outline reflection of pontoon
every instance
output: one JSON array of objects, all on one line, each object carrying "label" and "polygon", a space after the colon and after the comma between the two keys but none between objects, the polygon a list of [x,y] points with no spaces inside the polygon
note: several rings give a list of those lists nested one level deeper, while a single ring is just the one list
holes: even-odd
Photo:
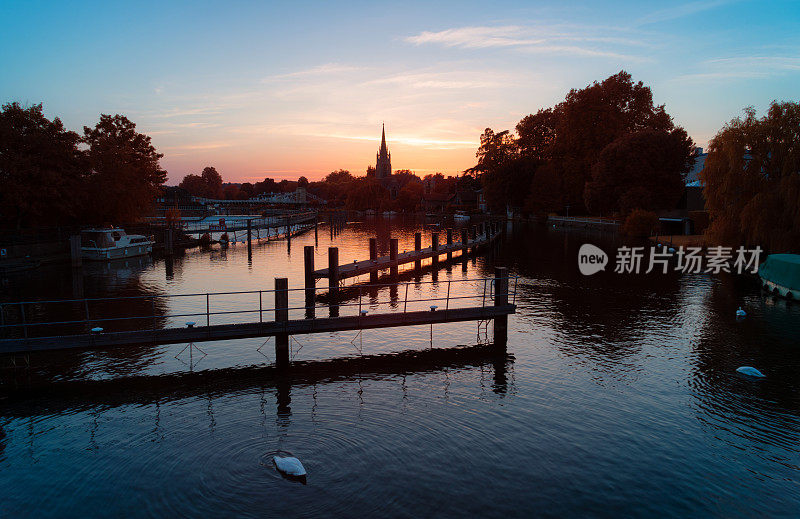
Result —
[{"label": "reflection of pontoon", "polygon": [[123,229],[90,229],[81,232],[82,258],[90,260],[106,260],[145,255],[151,252],[154,241],[150,238],[140,235],[127,235]]},{"label": "reflection of pontoon", "polygon": [[777,295],[796,300],[800,299],[800,255],[790,254],[771,254],[759,268],[759,275],[762,280],[762,284],[765,289]]}]

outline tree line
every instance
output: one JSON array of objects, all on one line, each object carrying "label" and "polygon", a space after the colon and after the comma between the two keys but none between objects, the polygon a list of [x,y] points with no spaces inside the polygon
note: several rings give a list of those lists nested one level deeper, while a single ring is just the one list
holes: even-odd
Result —
[{"label": "tree line", "polygon": [[481,136],[476,165],[467,171],[481,181],[487,203],[492,210],[503,211],[508,207],[537,215],[567,211],[571,214],[628,214],[635,209],[654,210],[673,208],[682,195],[683,181],[695,158],[694,143],[683,128],[676,126],[663,105],[654,105],[651,89],[640,82],[634,83],[629,73],[622,71],[600,82],[596,82],[582,89],[572,89],[561,103],[521,118],[513,134],[510,130],[497,131],[487,128]]},{"label": "tree line", "polygon": [[149,212],[156,196],[168,176],[158,162],[164,156],[156,151],[149,137],[136,131],[135,124],[123,116],[102,114],[95,127],[84,127],[82,135],[66,129],[59,118],[47,120],[40,103],[26,108],[14,102],[3,105],[0,113],[0,226],[15,229],[50,226],[132,221]]},{"label": "tree line", "polygon": [[348,170],[340,169],[332,172],[319,181],[310,181],[303,175],[296,181],[284,180],[276,181],[270,177],[256,183],[226,183],[214,167],[208,166],[199,174],[189,174],[184,177],[178,186],[192,195],[211,199],[244,200],[263,194],[293,192],[299,187],[305,187],[307,191],[327,201],[330,207],[338,207],[354,210],[365,210],[411,212],[420,210],[427,181],[429,193],[454,195],[458,190],[480,190],[480,184],[471,176],[449,177],[439,173],[431,174],[421,177],[409,170],[397,170],[386,180],[382,182],[375,178],[375,168],[370,165],[362,176],[354,175]]},{"label": "tree line", "polygon": [[733,119],[722,128],[710,142],[704,169],[700,175],[704,185],[703,190],[711,222],[708,232],[716,242],[728,245],[759,245],[771,252],[800,252],[800,102],[772,102],[765,116],[758,118],[753,107],[745,109],[744,116]]}]

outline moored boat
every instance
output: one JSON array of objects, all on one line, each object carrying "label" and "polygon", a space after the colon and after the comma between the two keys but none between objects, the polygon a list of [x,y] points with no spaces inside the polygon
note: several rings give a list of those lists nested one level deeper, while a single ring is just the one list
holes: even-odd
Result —
[{"label": "moored boat", "polygon": [[759,268],[758,273],[762,281],[762,287],[766,290],[776,295],[779,295],[788,299],[800,300],[800,255],[792,254],[771,254]]},{"label": "moored boat", "polygon": [[106,229],[89,229],[81,232],[81,254],[84,259],[100,261],[145,255],[151,253],[154,242],[152,238],[141,235],[127,235],[123,229],[114,228]]}]

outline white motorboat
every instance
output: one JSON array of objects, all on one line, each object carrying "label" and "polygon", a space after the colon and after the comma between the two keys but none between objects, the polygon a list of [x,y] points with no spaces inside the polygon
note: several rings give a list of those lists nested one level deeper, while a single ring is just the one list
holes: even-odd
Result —
[{"label": "white motorboat", "polygon": [[466,221],[470,220],[470,217],[466,212],[462,211],[456,211],[453,216],[455,222],[456,221]]},{"label": "white motorboat", "polygon": [[127,235],[123,229],[114,228],[106,229],[89,229],[81,232],[81,254],[83,259],[99,261],[146,255],[152,252],[154,241],[151,237],[140,235]]}]

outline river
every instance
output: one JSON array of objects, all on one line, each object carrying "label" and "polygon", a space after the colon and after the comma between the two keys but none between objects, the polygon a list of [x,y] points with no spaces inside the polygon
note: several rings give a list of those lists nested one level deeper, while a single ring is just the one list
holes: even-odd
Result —
[{"label": "river", "polygon": [[[442,516],[751,517],[797,517],[800,505],[800,306],[762,295],[755,277],[699,274],[615,274],[611,268],[587,278],[578,272],[577,250],[585,242],[611,250],[619,244],[612,236],[509,223],[504,240],[476,258],[415,277],[404,274],[414,298],[442,296],[451,284],[452,295],[481,296],[480,278],[493,275],[495,265],[509,267],[518,313],[509,317],[507,354],[499,356],[474,347],[492,335],[474,322],[300,336],[291,341],[292,358],[307,368],[291,380],[274,375],[272,343],[257,339],[198,344],[191,360],[181,344],[33,356],[30,369],[3,369],[3,386],[14,395],[0,401],[0,517],[207,516],[266,517]],[[87,264],[75,275],[68,266],[52,266],[2,279],[2,301],[179,294],[273,289],[275,277],[288,277],[290,287],[303,287],[303,246],[316,244],[316,267],[326,267],[327,246],[338,245],[341,263],[367,258],[368,238],[377,236],[381,254],[388,254],[389,236],[398,238],[400,251],[413,249],[413,233],[422,229],[422,221],[376,218],[349,223],[335,234],[325,225],[292,239],[233,246],[209,251],[191,250],[170,260],[148,258],[109,265]],[[282,479],[269,461],[274,453],[289,453],[300,458],[309,473],[306,485]],[[402,305],[403,291],[387,288],[365,297],[364,306],[375,312]],[[168,298],[158,305],[159,325],[183,325],[182,318],[168,315],[199,307]],[[734,372],[741,365],[756,366],[768,377],[752,380]],[[111,313],[137,310],[127,303],[108,306]],[[410,350],[417,353],[385,358],[377,355]],[[214,309],[238,309],[233,298]],[[741,305],[749,315],[739,322],[734,314]],[[430,229],[422,231],[427,246]]]}]

